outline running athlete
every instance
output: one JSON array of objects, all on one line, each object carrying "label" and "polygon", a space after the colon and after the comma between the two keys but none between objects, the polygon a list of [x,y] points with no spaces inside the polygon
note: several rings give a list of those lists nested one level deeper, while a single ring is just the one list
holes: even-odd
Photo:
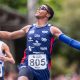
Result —
[{"label": "running athlete", "polygon": [[2,41],[0,41],[0,80],[3,80],[4,74],[4,62],[8,62],[7,61],[13,64],[15,63],[15,62],[12,56],[8,46],[7,45],[7,44]]},{"label": "running athlete", "polygon": [[23,63],[23,65],[22,63],[19,69],[19,76],[18,80],[49,80],[50,76],[49,69],[49,63],[51,59],[51,55],[50,55],[52,48],[51,50],[52,44],[54,41],[54,37],[56,37],[63,42],[68,45],[79,50],[80,50],[80,42],[69,37],[63,33],[62,32],[59,28],[56,27],[51,25],[52,24],[48,24],[48,21],[51,20],[52,16],[53,18],[54,12],[51,7],[45,4],[43,5],[41,5],[37,10],[35,14],[36,20],[37,20],[35,24],[29,25],[26,26],[19,30],[13,32],[1,31],[0,32],[0,38],[9,39],[15,39],[20,38],[26,35],[27,41],[26,40],[27,44],[26,43],[27,47],[26,45],[27,48],[26,53],[26,57]]}]

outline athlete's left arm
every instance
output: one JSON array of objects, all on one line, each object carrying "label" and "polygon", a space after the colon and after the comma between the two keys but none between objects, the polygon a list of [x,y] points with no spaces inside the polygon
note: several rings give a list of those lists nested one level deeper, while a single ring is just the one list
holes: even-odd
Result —
[{"label": "athlete's left arm", "polygon": [[5,52],[5,56],[0,56],[0,57],[4,62],[8,61],[14,64],[15,62],[14,58],[13,57],[7,44],[3,43],[2,46],[2,50],[4,54]]},{"label": "athlete's left arm", "polygon": [[78,41],[70,37],[69,37],[63,33],[62,32],[59,28],[55,27],[52,26],[50,29],[51,33],[55,36],[61,41],[72,47],[77,49],[80,50],[80,41]]}]

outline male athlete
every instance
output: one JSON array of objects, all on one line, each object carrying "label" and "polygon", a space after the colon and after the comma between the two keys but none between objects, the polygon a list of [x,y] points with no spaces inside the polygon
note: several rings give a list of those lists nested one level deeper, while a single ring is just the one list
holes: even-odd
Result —
[{"label": "male athlete", "polygon": [[4,75],[4,62],[8,62],[7,61],[13,64],[15,63],[15,62],[9,49],[8,45],[2,41],[0,41],[0,80],[5,80],[3,79]]},{"label": "male athlete", "polygon": [[71,38],[67,36],[63,33],[62,32],[59,28],[56,27],[51,25],[52,24],[48,24],[48,21],[53,17],[54,13],[54,12],[51,7],[45,4],[43,5],[41,5],[37,10],[35,14],[35,16],[37,20],[35,24],[29,25],[28,25],[17,31],[11,32],[4,31],[0,31],[0,38],[9,39],[15,39],[20,38],[26,35],[27,40],[27,44],[26,57],[23,64],[20,66],[19,71],[20,69],[19,73],[19,77],[18,80],[49,80],[50,76],[49,69],[49,65],[51,58],[51,54],[50,56],[52,45],[51,43],[54,41],[54,37],[56,37],[60,40],[66,44],[67,44],[72,47],[77,49],[80,50],[80,42]]}]

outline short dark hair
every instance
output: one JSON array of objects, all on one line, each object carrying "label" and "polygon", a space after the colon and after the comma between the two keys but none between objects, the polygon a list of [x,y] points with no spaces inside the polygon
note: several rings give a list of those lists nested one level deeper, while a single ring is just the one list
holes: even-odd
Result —
[{"label": "short dark hair", "polygon": [[50,18],[49,16],[48,20],[52,19],[52,18],[54,15],[54,11],[53,10],[49,5],[45,4],[43,4],[47,6],[48,11],[50,15]]}]

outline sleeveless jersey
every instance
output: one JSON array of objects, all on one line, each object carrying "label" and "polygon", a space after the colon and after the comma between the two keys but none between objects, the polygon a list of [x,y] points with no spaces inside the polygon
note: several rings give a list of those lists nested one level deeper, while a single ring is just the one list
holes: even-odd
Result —
[{"label": "sleeveless jersey", "polygon": [[[0,60],[0,77],[3,77],[4,73],[4,67],[3,69],[4,65],[4,62]],[[5,55],[2,51],[1,47],[3,46],[1,45],[5,43],[1,41],[0,42],[0,56],[5,56]]]},{"label": "sleeveless jersey", "polygon": [[[0,42],[0,56],[5,56],[3,52],[2,51],[1,47],[3,46],[1,45],[5,43],[1,41]],[[1,59],[0,62],[2,62]]]},{"label": "sleeveless jersey", "polygon": [[[33,65],[31,66],[35,65],[39,65],[39,63],[42,68],[43,69],[44,69],[42,65],[44,65],[44,63],[46,63],[48,68],[49,63],[51,60],[51,56],[52,44],[54,40],[54,38],[50,31],[51,24],[48,24],[43,27],[39,27],[41,28],[37,27],[34,23],[31,28],[29,30],[26,37],[27,37],[27,42],[26,47],[27,45],[26,56],[27,54],[26,59],[26,61],[25,59],[27,66],[28,64],[30,61],[35,63],[31,63],[28,65]],[[30,54],[32,56],[29,56]],[[27,58],[29,57],[30,59]],[[31,60],[34,59],[36,60]],[[40,56],[37,56],[38,55]]]}]

